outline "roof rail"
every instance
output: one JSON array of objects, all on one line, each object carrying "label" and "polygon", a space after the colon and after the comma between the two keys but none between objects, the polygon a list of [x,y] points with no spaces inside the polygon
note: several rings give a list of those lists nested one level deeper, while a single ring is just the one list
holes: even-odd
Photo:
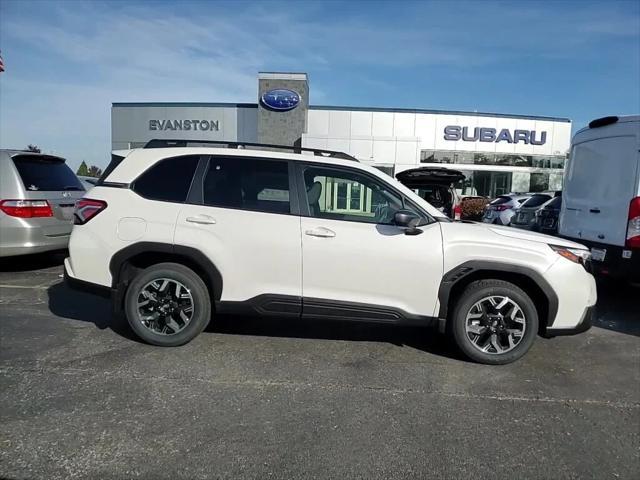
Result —
[{"label": "roof rail", "polygon": [[316,156],[344,159],[359,162],[356,158],[346,153],[337,151],[304,147],[283,145],[268,144],[245,142],[219,141],[217,140],[191,140],[169,139],[152,139],[145,144],[144,149],[159,148],[168,148],[183,147],[205,145],[214,145],[232,149],[242,149],[246,148],[261,149],[276,149],[292,151],[295,153],[307,152],[311,152]]}]

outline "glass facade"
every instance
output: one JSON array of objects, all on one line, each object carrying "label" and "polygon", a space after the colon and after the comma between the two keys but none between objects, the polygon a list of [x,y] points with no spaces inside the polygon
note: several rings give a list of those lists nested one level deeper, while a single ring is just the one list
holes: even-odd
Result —
[{"label": "glass facade", "polygon": [[[537,192],[562,189],[563,170],[566,162],[566,155],[548,156],[451,151],[422,150],[420,154],[420,163],[459,165],[466,178],[455,186],[459,194],[464,195],[482,196],[492,198],[511,192]],[[463,167],[473,165],[504,167],[516,167],[511,171],[475,170]]]},{"label": "glass facade", "polygon": [[547,156],[512,154],[498,154],[477,152],[421,150],[420,155],[420,163],[427,163],[459,164],[476,165],[488,165],[520,167],[541,168],[564,169],[567,155]]}]

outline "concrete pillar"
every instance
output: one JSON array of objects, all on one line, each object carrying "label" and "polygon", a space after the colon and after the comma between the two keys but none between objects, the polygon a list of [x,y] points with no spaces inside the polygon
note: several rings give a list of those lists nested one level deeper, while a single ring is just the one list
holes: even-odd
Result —
[{"label": "concrete pillar", "polygon": [[[309,96],[308,78],[306,73],[290,73],[262,72],[258,75],[258,143],[298,146],[301,145],[302,134],[307,132]],[[277,89],[289,90],[296,93],[300,99],[296,107],[285,111],[269,107],[269,98],[263,96]]]}]

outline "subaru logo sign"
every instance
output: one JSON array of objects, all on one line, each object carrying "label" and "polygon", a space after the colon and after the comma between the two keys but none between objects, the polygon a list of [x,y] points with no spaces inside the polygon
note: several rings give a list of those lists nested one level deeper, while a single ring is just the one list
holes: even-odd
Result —
[{"label": "subaru logo sign", "polygon": [[300,102],[300,95],[294,91],[287,89],[273,89],[264,93],[261,98],[261,103],[268,109],[276,111],[289,111],[297,107]]},{"label": "subaru logo sign", "polygon": [[512,132],[508,129],[503,129],[498,132],[496,128],[474,128],[472,134],[467,126],[463,127],[455,125],[451,125],[444,128],[444,139],[450,141],[459,141],[474,142],[478,141],[483,142],[493,142],[498,143],[502,141],[509,143],[516,143],[523,142],[524,144],[539,145],[545,145],[547,138],[547,132],[543,131],[539,134],[534,130],[523,130],[517,129]]}]

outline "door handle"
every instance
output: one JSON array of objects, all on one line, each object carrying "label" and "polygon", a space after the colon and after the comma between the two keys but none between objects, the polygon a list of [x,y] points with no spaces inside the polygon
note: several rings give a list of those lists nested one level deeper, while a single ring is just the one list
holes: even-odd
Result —
[{"label": "door handle", "polygon": [[592,213],[599,213],[601,212],[600,209],[596,208],[593,208],[589,210]]},{"label": "door handle", "polygon": [[311,236],[325,238],[332,238],[336,236],[335,232],[327,228],[323,227],[318,227],[313,229],[307,230],[305,232],[306,235]]},{"label": "door handle", "polygon": [[191,216],[186,218],[186,221],[192,223],[209,225],[210,224],[214,224],[216,223],[215,219],[207,215],[198,215],[196,216]]}]

